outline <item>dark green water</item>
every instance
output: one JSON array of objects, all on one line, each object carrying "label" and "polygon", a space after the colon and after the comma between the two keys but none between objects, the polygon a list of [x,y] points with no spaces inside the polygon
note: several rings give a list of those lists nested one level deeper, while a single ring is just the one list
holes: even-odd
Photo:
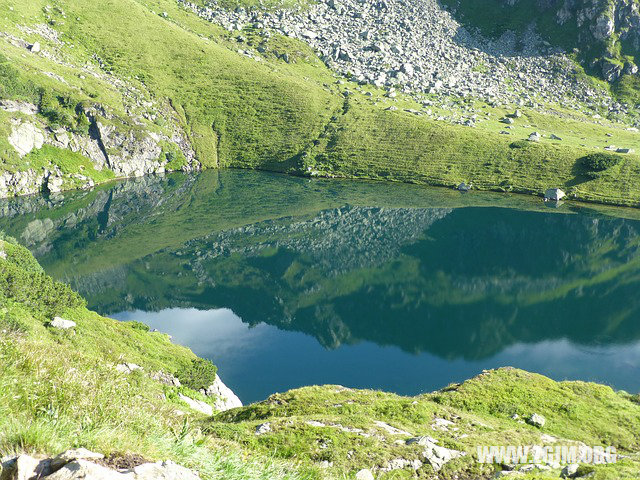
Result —
[{"label": "dark green water", "polygon": [[224,381],[246,402],[262,399],[273,392],[309,384],[333,383],[413,394],[430,391],[496,366],[513,365],[561,379],[595,380],[637,393],[640,385],[640,221],[612,215],[640,216],[637,212],[575,207],[546,208],[539,199],[478,193],[463,195],[453,191],[395,184],[301,179],[258,172],[222,171],[190,176],[151,177],[123,182],[88,193],[77,193],[51,198],[37,197],[0,202],[0,228],[29,246],[49,274],[72,285],[87,298],[91,309],[121,320],[137,319],[167,333],[218,365]]}]

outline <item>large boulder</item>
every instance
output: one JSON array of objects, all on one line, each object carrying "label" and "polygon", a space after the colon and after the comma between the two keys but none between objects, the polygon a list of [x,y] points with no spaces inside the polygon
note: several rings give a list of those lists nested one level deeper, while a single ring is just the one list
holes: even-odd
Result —
[{"label": "large boulder", "polygon": [[435,471],[439,471],[445,464],[454,459],[466,455],[466,452],[464,452],[446,448],[429,441],[423,441],[425,448],[423,455],[426,461],[431,464]]},{"label": "large boulder", "polygon": [[214,408],[219,411],[224,411],[235,408],[242,407],[243,405],[241,401],[233,391],[223,383],[219,376],[217,374],[213,384],[207,388],[206,395],[216,397],[214,404]]},{"label": "large boulder", "polygon": [[57,329],[67,330],[76,327],[76,323],[70,320],[65,319],[61,317],[56,316],[51,322],[51,326]]},{"label": "large boulder", "polygon": [[14,126],[8,140],[17,152],[20,157],[23,157],[31,152],[32,150],[41,148],[43,146],[45,139],[43,132],[31,123],[27,122],[23,123],[20,123]]}]

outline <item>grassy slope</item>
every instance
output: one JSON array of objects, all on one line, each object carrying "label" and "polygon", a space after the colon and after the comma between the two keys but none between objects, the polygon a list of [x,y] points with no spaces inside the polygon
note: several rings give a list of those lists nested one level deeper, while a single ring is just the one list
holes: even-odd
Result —
[{"label": "grassy slope", "polygon": [[[188,349],[173,345],[165,334],[151,332],[136,323],[126,324],[105,318],[86,310],[79,299],[66,287],[53,283],[43,274],[27,250],[6,240],[0,240],[0,249],[7,253],[7,260],[0,260],[0,276],[3,287],[0,293],[0,424],[0,457],[18,450],[54,454],[69,447],[82,445],[109,454],[137,453],[151,460],[169,458],[200,471],[204,478],[282,478],[295,479],[308,475],[274,461],[267,455],[256,454],[251,460],[244,459],[224,442],[204,437],[191,424],[194,414],[180,414],[178,410],[190,411],[176,396],[182,392],[194,398],[204,398],[190,389],[165,386],[148,378],[147,373],[177,371],[197,358]],[[77,327],[69,331],[60,331],[46,325],[54,313],[77,322]],[[144,373],[120,374],[114,370],[115,365],[124,362],[135,363],[144,367]],[[53,297],[45,294],[55,289]]]},{"label": "grassy slope", "polygon": [[[626,155],[623,166],[594,181],[582,176],[581,156],[611,143],[640,150],[640,138],[619,124],[602,121],[600,125],[585,117],[558,110],[553,116],[526,111],[509,136],[498,134],[505,126],[498,121],[507,111],[481,104],[474,104],[482,120],[475,128],[459,127],[401,111],[385,112],[387,106],[422,109],[408,98],[386,99],[379,90],[351,85],[338,86],[330,73],[304,44],[274,35],[265,42],[266,50],[260,62],[237,53],[238,48],[253,50],[264,39],[251,29],[242,33],[248,42],[236,43],[235,37],[181,9],[169,0],[113,0],[97,3],[74,0],[59,0],[56,4],[65,14],[53,14],[54,27],[62,32],[66,46],[56,47],[43,40],[44,49],[57,49],[71,66],[64,66],[8,45],[5,54],[26,79],[59,91],[71,90],[79,100],[103,102],[118,112],[123,111],[121,94],[104,80],[80,78],[77,66],[97,55],[105,63],[105,69],[162,102],[168,99],[183,120],[204,165],[259,168],[303,174],[309,167],[323,173],[339,176],[359,176],[451,186],[469,180],[480,188],[540,193],[553,185],[573,190],[578,198],[634,206],[640,201],[637,155]],[[3,30],[24,37],[16,26],[42,23],[45,0],[22,3],[7,13],[5,0],[5,17],[0,19]],[[562,143],[544,138],[540,144],[513,151],[508,144],[525,138],[534,130],[563,137]],[[463,101],[435,113],[454,117],[462,115]],[[67,80],[67,86],[42,73],[53,72]],[[345,106],[341,91],[351,89],[349,104]],[[10,152],[3,134],[0,138],[0,151]],[[290,52],[290,64],[277,57],[282,52]],[[363,96],[366,89],[373,93],[372,97]],[[167,12],[167,19],[157,12]]]},{"label": "grassy slope", "polygon": [[[271,396],[266,401],[207,418],[194,413],[182,417],[177,410],[189,410],[175,398],[180,391],[197,398],[197,392],[160,385],[145,375],[159,370],[172,372],[195,359],[190,350],[172,345],[164,334],[148,332],[139,325],[118,323],[85,310],[81,299],[67,288],[46,278],[27,250],[5,239],[0,244],[8,258],[0,260],[1,304],[0,329],[0,456],[19,451],[54,453],[72,446],[83,446],[109,454],[138,453],[151,460],[169,458],[200,471],[203,478],[344,478],[363,468],[384,468],[390,459],[419,459],[422,449],[402,443],[410,435],[430,435],[447,447],[466,451],[468,455],[445,466],[441,478],[485,478],[501,467],[476,463],[474,456],[477,444],[550,444],[541,434],[556,436],[560,445],[580,441],[590,445],[613,445],[626,457],[614,465],[596,465],[594,479],[635,478],[640,474],[640,460],[636,453],[640,444],[640,398],[604,386],[580,382],[555,382],[544,377],[513,369],[496,370],[435,393],[408,398],[381,392],[352,390],[333,386],[309,387]],[[64,332],[46,326],[54,313],[77,321],[77,328]],[[542,430],[511,419],[513,413],[525,417],[533,413],[543,414],[548,422]],[[115,372],[114,364],[125,361],[141,364],[146,370],[127,375]],[[385,474],[379,470],[376,478],[411,478],[413,471],[406,469]],[[434,418],[447,418],[456,424],[445,432],[431,427]],[[383,421],[409,434],[390,434],[374,422]],[[522,478],[558,478],[558,469],[544,473],[537,472]],[[268,421],[272,431],[257,437],[254,432],[257,425]],[[421,478],[433,476],[431,466],[423,466],[416,472]],[[328,470],[318,465],[329,461]]]}]

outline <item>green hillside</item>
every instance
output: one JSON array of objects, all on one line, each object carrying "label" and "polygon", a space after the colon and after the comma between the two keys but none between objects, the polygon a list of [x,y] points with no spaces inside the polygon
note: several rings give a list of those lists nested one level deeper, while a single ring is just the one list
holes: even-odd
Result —
[{"label": "green hillside", "polygon": [[[541,112],[523,108],[523,117],[515,122],[511,135],[501,134],[505,125],[498,121],[513,110],[467,99],[454,99],[441,114],[456,117],[475,110],[482,121],[471,129],[417,114],[423,107],[408,95],[392,99],[382,90],[339,81],[304,43],[256,28],[246,27],[239,43],[238,32],[228,32],[199,18],[169,0],[113,0],[97,3],[71,0],[15,2],[0,2],[2,39],[2,98],[33,102],[40,107],[36,116],[0,111],[0,157],[4,171],[49,171],[59,164],[64,188],[79,187],[79,173],[99,183],[113,177],[108,166],[101,170],[58,147],[46,145],[21,159],[7,141],[14,121],[33,122],[49,136],[47,126],[84,141],[92,141],[104,131],[132,140],[121,145],[101,145],[104,155],[123,163],[134,154],[134,145],[151,141],[149,135],[166,139],[143,153],[165,169],[183,168],[189,149],[175,139],[178,133],[193,147],[197,163],[205,167],[224,166],[265,169],[305,175],[360,177],[449,186],[472,181],[476,188],[539,194],[549,187],[562,187],[579,199],[634,206],[640,199],[638,156],[634,154],[619,155],[621,164],[601,174],[590,176],[583,157],[612,143],[640,151],[639,138],[622,123],[593,119],[549,104]],[[534,129],[542,134],[540,142],[525,141]],[[37,41],[42,45],[39,54],[26,47]]]},{"label": "green hillside", "polygon": [[[444,390],[416,397],[403,397],[382,392],[354,390],[338,386],[310,387],[274,395],[263,402],[209,416],[191,410],[178,395],[209,401],[195,390],[197,380],[207,380],[192,374],[191,365],[199,360],[187,349],[171,344],[167,336],[135,323],[119,323],[86,310],[79,295],[45,275],[28,251],[6,238],[0,241],[0,301],[0,369],[0,459],[12,453],[54,454],[71,447],[85,447],[116,458],[170,459],[199,472],[202,479],[290,479],[351,478],[363,468],[374,472],[376,478],[433,478],[436,464],[441,478],[490,478],[502,465],[477,463],[477,445],[581,444],[615,446],[619,456],[616,463],[582,466],[580,471],[596,480],[636,478],[640,469],[638,454],[640,419],[639,397],[604,386],[581,382],[559,382],[515,369],[492,370],[464,383],[448,386]],[[517,478],[532,479],[558,478],[561,467],[552,461],[522,473]],[[445,447],[454,458],[441,465],[421,450]],[[175,373],[184,385],[180,387],[161,383],[155,372]],[[52,326],[52,315],[61,315],[77,324],[66,331]],[[546,419],[543,428],[524,423],[534,413]],[[124,363],[140,366],[126,374],[115,367]]]}]

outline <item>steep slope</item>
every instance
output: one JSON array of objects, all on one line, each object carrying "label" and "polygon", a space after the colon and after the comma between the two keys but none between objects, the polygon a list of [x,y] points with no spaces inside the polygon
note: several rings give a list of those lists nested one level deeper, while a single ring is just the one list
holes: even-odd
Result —
[{"label": "steep slope", "polygon": [[465,24],[472,28],[479,28],[486,34],[494,37],[502,35],[509,30],[522,35],[528,28],[538,32],[545,40],[570,52],[591,72],[614,84],[615,91],[622,100],[637,103],[639,99],[638,64],[640,60],[640,4],[635,0],[580,0],[574,1],[554,0],[550,1],[534,0],[490,0],[480,3],[469,0],[444,0],[443,4],[450,6]]},{"label": "steep slope", "polygon": [[[309,387],[270,396],[266,401],[210,416],[190,409],[181,399],[181,394],[209,401],[188,386],[177,387],[170,373],[175,371],[184,383],[202,381],[201,370],[183,369],[198,360],[189,350],[171,344],[165,334],[147,331],[142,324],[116,322],[85,310],[82,299],[66,286],[52,281],[23,247],[4,237],[0,242],[0,427],[0,464],[18,452],[54,454],[71,447],[84,447],[108,455],[110,459],[172,460],[198,471],[202,479],[292,479],[352,478],[356,472],[377,478],[490,478],[504,468],[501,462],[480,463],[477,445],[533,445],[538,464],[516,466],[520,479],[557,479],[563,466],[555,456],[554,444],[574,448],[576,460],[593,446],[614,447],[617,455],[602,463],[581,465],[579,472],[596,480],[636,478],[640,472],[639,446],[640,412],[639,397],[596,384],[580,382],[556,382],[541,376],[509,368],[485,372],[477,377],[430,394],[412,397],[335,386]],[[76,325],[65,329],[50,320],[53,315],[62,315]],[[554,454],[548,458],[543,446],[549,446]]]},{"label": "steep slope", "polygon": [[[607,87],[570,72],[574,65],[551,55],[533,58],[492,50],[491,43],[477,44],[488,51],[475,53],[470,33],[454,39],[456,56],[438,55],[450,63],[468,53],[472,75],[462,72],[458,81],[445,82],[412,69],[434,84],[432,88],[401,93],[403,66],[389,65],[396,74],[378,87],[346,64],[348,58],[372,54],[353,40],[331,61],[317,44],[294,29],[287,33],[255,19],[270,19],[263,10],[241,10],[220,17],[245,19],[223,29],[202,18],[209,10],[168,0],[111,0],[98,5],[77,0],[37,1],[13,5],[3,0],[0,27],[2,45],[0,104],[0,196],[39,192],[54,193],[72,188],[88,188],[114,177],[225,166],[266,169],[304,175],[359,177],[451,186],[473,181],[477,188],[539,194],[549,187],[562,187],[578,199],[632,205],[640,202],[639,165],[633,151],[640,148],[633,108],[615,104],[607,96]],[[607,146],[619,165],[601,174],[590,175],[584,157]],[[469,77],[495,91],[496,79],[514,70],[492,95],[464,88]],[[454,22],[447,12],[432,8],[434,19],[446,14],[444,25]],[[325,63],[350,75],[342,80]],[[352,14],[347,0],[341,16]],[[282,19],[294,14],[289,10],[280,10]],[[388,2],[386,8],[396,8],[398,2]],[[577,96],[576,102],[560,100]]]}]

